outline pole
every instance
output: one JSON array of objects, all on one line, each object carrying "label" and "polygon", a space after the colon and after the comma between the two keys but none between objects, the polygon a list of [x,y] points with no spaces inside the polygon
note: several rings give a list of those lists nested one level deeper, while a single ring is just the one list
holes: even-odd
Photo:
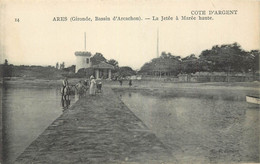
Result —
[{"label": "pole", "polygon": [[86,52],[86,31],[84,34],[84,48]]},{"label": "pole", "polygon": [[157,59],[159,56],[159,31],[157,27]]}]

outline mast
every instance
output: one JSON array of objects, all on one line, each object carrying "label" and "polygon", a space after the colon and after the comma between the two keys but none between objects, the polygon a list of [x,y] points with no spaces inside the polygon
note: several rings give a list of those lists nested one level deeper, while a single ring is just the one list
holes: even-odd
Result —
[{"label": "mast", "polygon": [[159,56],[159,31],[157,27],[157,59]]},{"label": "mast", "polygon": [[86,31],[84,34],[84,48],[86,52]]}]

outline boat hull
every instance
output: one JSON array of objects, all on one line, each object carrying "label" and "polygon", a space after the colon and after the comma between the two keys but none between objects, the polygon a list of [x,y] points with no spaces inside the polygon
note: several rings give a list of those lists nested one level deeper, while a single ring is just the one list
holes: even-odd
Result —
[{"label": "boat hull", "polygon": [[248,103],[259,104],[260,106],[260,98],[259,97],[247,96],[246,95],[246,100]]}]

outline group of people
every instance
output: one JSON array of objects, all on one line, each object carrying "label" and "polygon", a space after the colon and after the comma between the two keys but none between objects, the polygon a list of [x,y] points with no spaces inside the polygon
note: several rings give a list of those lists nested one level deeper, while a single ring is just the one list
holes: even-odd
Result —
[{"label": "group of people", "polygon": [[[118,80],[120,84],[121,87],[123,84],[123,79],[122,78],[118,78],[120,79]],[[128,84],[131,88],[132,84],[132,80],[130,79]]]},{"label": "group of people", "polygon": [[92,75],[90,78],[90,83],[89,94],[93,96],[94,95],[96,94],[97,84],[95,79]]},{"label": "group of people", "polygon": [[[80,82],[75,85],[75,89],[76,88],[78,94],[83,94],[83,92],[85,92],[88,88],[89,86],[89,94],[91,95],[95,95],[97,91],[97,89],[101,90],[102,83],[100,81],[97,85],[97,83],[94,77],[95,76],[91,76],[89,80],[90,81],[86,80],[84,82],[82,81],[78,81]],[[70,88],[69,87],[68,79],[66,77],[63,81],[62,86],[63,84],[62,91],[62,95],[65,96],[66,94],[66,88]]]},{"label": "group of people", "polygon": [[[95,76],[90,76],[90,79],[83,82],[84,81],[79,81],[79,83],[75,85],[75,87],[77,91],[78,94],[81,95],[84,93],[86,93],[86,91],[89,87],[89,94],[92,96],[96,94],[97,92],[101,92],[102,84],[103,83],[99,82],[97,83],[94,77]],[[69,93],[69,83],[67,77],[63,80],[62,86],[63,84],[62,91],[62,95],[65,100],[67,95],[68,97]],[[121,78],[120,78],[118,80],[120,84],[121,87],[123,83],[123,79]],[[132,81],[130,78],[128,85],[131,87],[132,85]]]}]

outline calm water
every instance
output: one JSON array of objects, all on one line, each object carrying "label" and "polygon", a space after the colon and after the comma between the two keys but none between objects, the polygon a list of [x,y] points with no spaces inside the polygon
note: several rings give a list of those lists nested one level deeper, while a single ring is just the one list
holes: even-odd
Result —
[{"label": "calm water", "polygon": [[[59,89],[55,89],[23,88],[9,88],[3,90],[3,123],[4,127],[3,131],[4,147],[4,159],[5,163],[11,163],[23,152],[25,148],[29,146],[31,142],[35,140],[57,117],[61,115],[64,109],[62,107],[60,91]],[[72,104],[76,101],[75,97],[71,96],[71,100],[70,104]]]},{"label": "calm water", "polygon": [[236,101],[230,101],[206,99],[178,98],[166,98],[160,99],[153,96],[142,95],[141,93],[121,93],[121,99],[157,136],[162,142],[172,150],[173,156],[177,158],[178,161],[183,163],[192,162],[206,163],[213,162],[259,162],[259,109],[244,102]]},{"label": "calm water", "polygon": [[[124,102],[157,136],[161,141],[171,149],[174,157],[181,162],[187,163],[191,161],[203,163],[214,162],[259,162],[259,110],[247,104],[246,102],[203,99],[179,98],[166,98],[160,99],[153,96],[142,95],[141,93],[126,93],[120,95]],[[4,138],[4,153],[5,163],[12,163],[18,155],[47,128],[57,117],[61,115],[64,109],[61,106],[61,97],[59,89],[19,88],[10,88],[3,91],[3,110]],[[78,99],[71,97],[71,105]]]}]

